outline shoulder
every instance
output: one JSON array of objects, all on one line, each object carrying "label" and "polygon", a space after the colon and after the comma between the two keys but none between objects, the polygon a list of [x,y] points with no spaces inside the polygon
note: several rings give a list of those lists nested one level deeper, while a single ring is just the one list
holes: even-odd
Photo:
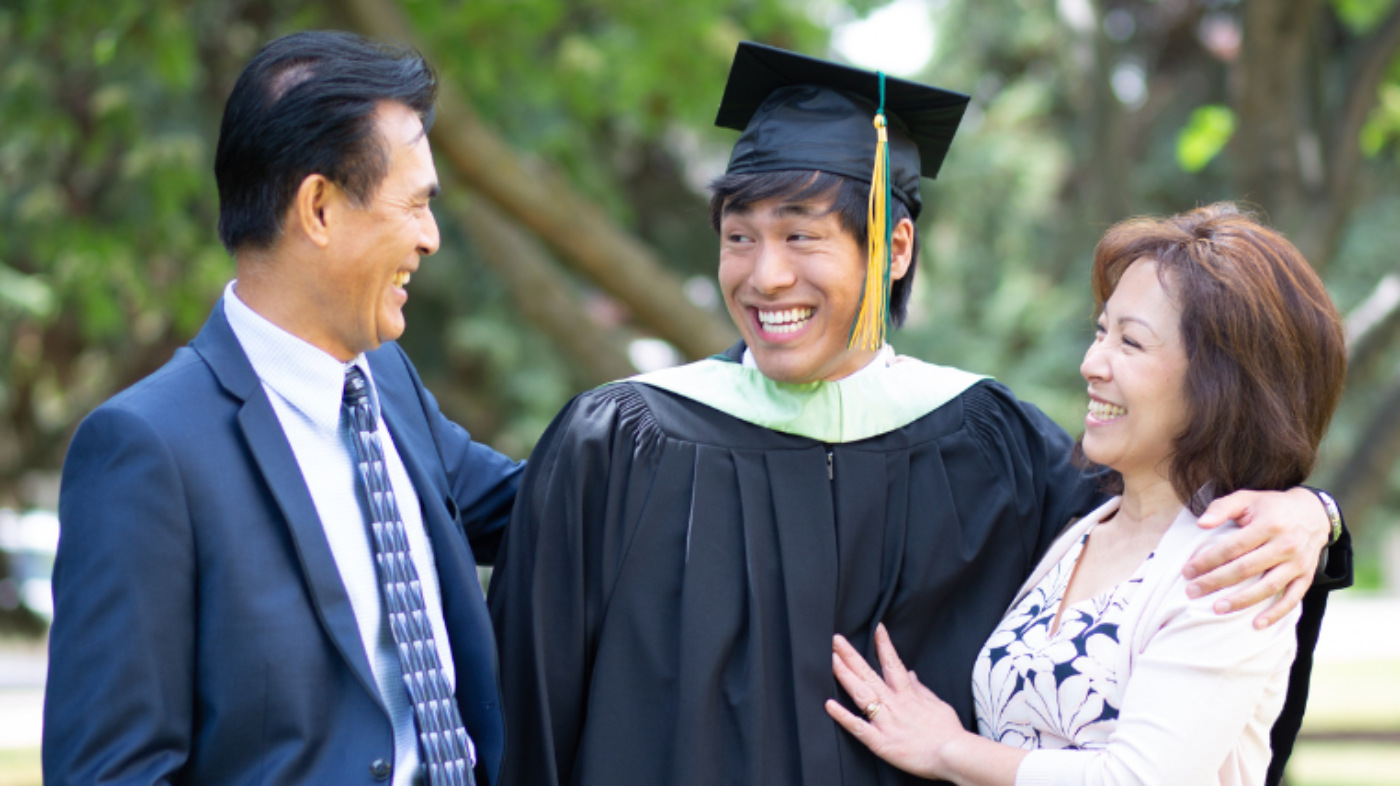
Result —
[{"label": "shoulder", "polygon": [[1036,453],[1067,454],[1072,439],[1065,430],[1033,404],[1018,399],[1004,384],[992,379],[981,379],[925,419],[941,423],[944,430],[956,429],[984,447],[998,453],[1009,450],[1014,454]]},{"label": "shoulder", "polygon": [[1241,635],[1268,638],[1281,635],[1280,630],[1290,632],[1285,638],[1292,639],[1291,631],[1298,614],[1297,608],[1283,621],[1265,629],[1268,633],[1257,631],[1251,625],[1260,608],[1249,608],[1225,614],[1217,614],[1212,607],[1215,602],[1262,580],[1262,576],[1251,577],[1236,585],[1202,597],[1192,598],[1185,592],[1188,581],[1182,573],[1186,563],[1199,551],[1230,536],[1240,528],[1233,521],[1208,530],[1197,526],[1198,517],[1184,509],[1165,534],[1151,556],[1152,565],[1143,577],[1149,597],[1143,608],[1144,616],[1151,622],[1139,630],[1140,643],[1144,645],[1151,636],[1170,625],[1238,629]]},{"label": "shoulder", "polygon": [[91,412],[80,425],[79,433],[95,424],[111,422],[123,423],[127,429],[140,428],[139,424],[152,433],[166,433],[176,437],[190,419],[208,416],[210,408],[222,401],[232,402],[200,356],[189,348],[181,348],[159,369],[106,401]]}]

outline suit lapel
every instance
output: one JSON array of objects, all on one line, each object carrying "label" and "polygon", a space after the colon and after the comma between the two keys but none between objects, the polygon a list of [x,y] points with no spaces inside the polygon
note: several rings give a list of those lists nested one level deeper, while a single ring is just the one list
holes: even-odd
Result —
[{"label": "suit lapel", "polygon": [[475,568],[475,560],[465,535],[454,517],[448,514],[450,503],[445,477],[435,480],[420,462],[420,457],[434,455],[437,449],[412,383],[398,367],[388,362],[376,363],[370,354],[383,417],[419,498],[426,532],[433,545],[444,615],[446,619],[457,676],[459,702],[464,694],[463,689],[477,673],[496,675],[494,646],[485,646],[486,662],[480,660],[479,643],[492,641],[490,623]]},{"label": "suit lapel", "polygon": [[331,639],[367,691],[383,706],[357,625],[356,618],[309,491],[273,407],[228,324],[220,302],[191,346],[202,356],[228,393],[244,401],[237,418],[251,451],[288,524],[317,613]]},{"label": "suit lapel", "polygon": [[[373,368],[383,416],[401,459],[420,500],[425,528],[432,543],[440,581],[454,584],[463,564],[471,566],[471,581],[476,582],[474,563],[467,546],[465,535],[445,512],[449,503],[445,477],[437,482],[420,463],[419,457],[435,455],[436,448],[411,385],[401,384],[401,375],[393,373],[388,363],[374,363]],[[445,611],[450,595],[445,585],[442,592]]]}]

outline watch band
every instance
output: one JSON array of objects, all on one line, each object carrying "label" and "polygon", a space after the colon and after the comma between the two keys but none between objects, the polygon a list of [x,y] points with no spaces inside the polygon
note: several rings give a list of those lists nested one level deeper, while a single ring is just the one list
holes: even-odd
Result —
[{"label": "watch band", "polygon": [[1328,542],[1328,546],[1335,544],[1340,539],[1343,529],[1343,522],[1338,505],[1331,495],[1322,489],[1303,486],[1315,494],[1325,509],[1330,525],[1330,534]]}]

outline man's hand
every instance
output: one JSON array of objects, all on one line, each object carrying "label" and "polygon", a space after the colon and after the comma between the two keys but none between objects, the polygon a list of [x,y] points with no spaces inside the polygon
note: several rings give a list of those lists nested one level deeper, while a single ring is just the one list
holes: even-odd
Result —
[{"label": "man's hand", "polygon": [[1182,575],[1191,581],[1186,590],[1193,599],[1236,585],[1249,578],[1262,575],[1261,581],[1215,602],[1213,608],[1218,614],[1246,608],[1283,593],[1253,620],[1256,629],[1275,624],[1299,604],[1312,582],[1322,550],[1327,545],[1331,529],[1325,508],[1311,491],[1299,486],[1285,492],[1239,491],[1215,500],[1199,518],[1199,526],[1209,529],[1234,519],[1242,529],[1201,550],[1186,564]]}]

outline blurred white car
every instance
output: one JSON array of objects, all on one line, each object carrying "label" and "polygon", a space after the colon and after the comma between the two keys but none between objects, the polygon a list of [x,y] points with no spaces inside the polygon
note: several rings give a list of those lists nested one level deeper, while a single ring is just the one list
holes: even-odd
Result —
[{"label": "blurred white car", "polygon": [[53,608],[51,577],[59,536],[59,522],[56,512],[37,510],[21,513],[8,509],[0,509],[0,549],[8,563],[10,575],[0,581],[0,607],[13,608],[23,606],[48,622],[52,622]]}]

